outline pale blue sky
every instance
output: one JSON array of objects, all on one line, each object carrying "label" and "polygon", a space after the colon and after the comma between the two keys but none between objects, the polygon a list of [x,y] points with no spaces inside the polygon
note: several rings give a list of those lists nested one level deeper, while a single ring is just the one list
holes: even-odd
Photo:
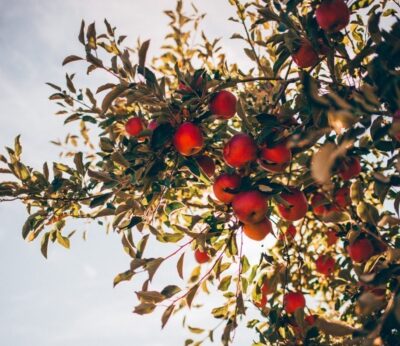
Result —
[{"label": "pale blue sky", "polygon": [[[72,249],[68,251],[58,246],[50,247],[48,261],[41,256],[38,243],[26,244],[21,237],[21,227],[27,215],[22,205],[18,203],[0,204],[0,344],[10,346],[38,345],[43,346],[100,346],[117,345],[170,346],[181,345],[189,333],[181,328],[180,317],[172,318],[164,331],[160,331],[160,313],[142,317],[130,313],[136,302],[134,292],[139,287],[135,282],[112,288],[112,279],[117,273],[125,270],[129,264],[129,258],[123,254],[118,235],[106,235],[104,229],[99,225],[73,224],[68,229],[89,229],[88,241],[84,242],[79,235],[72,241]],[[175,0],[84,0],[13,0],[0,0],[0,44],[2,52],[0,58],[0,148],[11,145],[16,134],[21,134],[24,148],[23,158],[28,164],[39,168],[43,162],[57,160],[58,149],[49,143],[50,139],[63,138],[66,132],[62,119],[53,115],[56,108],[47,98],[51,90],[44,83],[49,81],[62,84],[66,71],[80,73],[76,79],[80,86],[90,86],[105,80],[103,74],[87,79],[82,65],[72,64],[66,68],[61,68],[61,62],[65,56],[82,52],[77,36],[81,19],[102,23],[105,17],[123,33],[130,37],[127,41],[134,45],[138,36],[144,39],[152,38],[149,55],[156,54],[165,34],[167,20],[162,11],[175,5]],[[229,40],[230,35],[237,29],[234,24],[225,20],[234,14],[226,0],[200,0],[195,1],[200,10],[209,13],[205,20],[204,27],[209,36],[222,36],[224,48],[231,60],[235,60],[244,66],[248,63],[237,42]],[[205,311],[201,313],[193,313],[189,321],[195,327],[213,326],[216,321],[210,321],[209,313]],[[175,276],[174,263],[164,267],[157,283],[161,288]],[[236,335],[235,345],[250,345],[253,334],[242,327]],[[260,246],[250,242],[245,243],[248,251],[256,255]],[[207,298],[208,305],[219,298]]]}]

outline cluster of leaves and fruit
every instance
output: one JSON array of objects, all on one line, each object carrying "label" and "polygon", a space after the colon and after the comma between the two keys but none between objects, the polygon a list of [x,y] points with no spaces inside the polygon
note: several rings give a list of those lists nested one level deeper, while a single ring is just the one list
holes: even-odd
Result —
[{"label": "cluster of leaves and fruit", "polygon": [[[57,114],[65,116],[65,123],[80,123],[80,135],[68,135],[64,143],[73,147],[65,152],[65,163],[54,163],[51,172],[46,162],[41,172],[23,164],[19,136],[7,157],[1,155],[1,174],[14,176],[0,183],[1,201],[22,200],[30,214],[23,227],[23,238],[31,241],[41,235],[41,250],[45,257],[50,242],[69,247],[71,234],[65,235],[66,221],[71,218],[106,220],[108,226],[120,234],[124,250],[131,257],[130,268],[116,276],[114,284],[129,280],[139,273],[147,273],[134,312],[142,315],[163,308],[162,327],[176,311],[192,307],[197,294],[213,286],[223,293],[224,304],[211,310],[214,318],[222,320],[222,344],[229,344],[240,321],[245,321],[249,311],[256,311],[259,316],[246,322],[256,333],[254,345],[400,345],[400,238],[399,234],[400,176],[400,39],[399,4],[395,1],[352,0],[257,0],[247,3],[229,0],[237,15],[229,19],[243,28],[243,34],[235,33],[231,38],[243,42],[245,54],[255,66],[245,72],[223,54],[219,39],[209,40],[202,31],[199,42],[192,41],[204,16],[195,7],[191,15],[186,15],[180,0],[174,11],[165,11],[172,22],[161,56],[146,64],[149,41],[139,42],[136,49],[122,46],[126,36],[118,36],[115,29],[105,20],[106,33],[97,34],[94,22],[87,27],[83,21],[78,39],[86,49],[83,56],[68,56],[63,64],[84,60],[89,64],[87,74],[104,72],[111,78],[94,92],[76,88],[73,75],[66,75],[66,89],[50,83],[56,92],[49,97],[62,108]],[[176,261],[178,275],[183,279],[184,256],[194,256],[198,264],[184,285],[171,284],[161,289],[153,285],[153,278],[165,261]],[[148,240],[177,244],[176,249],[165,257],[145,257]],[[264,243],[267,236],[274,246],[260,247],[258,263],[251,263],[243,248],[243,242]],[[205,339],[213,340],[217,327],[209,331],[188,326],[191,332],[204,335],[200,341],[186,340],[186,345],[200,345]],[[96,127],[96,139],[87,132]],[[107,92],[99,103],[96,95]],[[86,146],[82,149],[78,141],[82,138]]]}]

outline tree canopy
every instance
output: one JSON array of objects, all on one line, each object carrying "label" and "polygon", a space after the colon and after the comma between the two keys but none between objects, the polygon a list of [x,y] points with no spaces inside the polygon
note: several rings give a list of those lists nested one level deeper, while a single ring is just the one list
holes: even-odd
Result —
[{"label": "tree canopy", "polygon": [[[150,41],[138,42],[137,47],[125,47],[125,38],[105,19],[104,32],[98,33],[99,25],[82,23],[78,36],[83,52],[65,58],[63,65],[74,63],[87,65],[87,75],[100,74],[105,82],[95,90],[75,86],[74,74],[67,74],[65,88],[48,82],[53,91],[49,99],[58,105],[65,124],[76,123],[81,131],[67,134],[61,146],[63,160],[37,169],[24,165],[20,138],[1,156],[0,202],[19,200],[26,206],[29,215],[22,228],[22,237],[30,242],[40,237],[42,255],[47,257],[47,247],[53,243],[69,248],[72,235],[66,230],[69,219],[86,219],[95,221],[121,236],[122,246],[130,261],[114,279],[114,285],[131,280],[142,280],[142,289],[136,293],[138,301],[133,313],[148,314],[162,308],[162,328],[177,311],[193,312],[202,302],[199,293],[222,294],[225,302],[208,312],[217,324],[210,330],[182,323],[193,336],[184,344],[199,345],[208,340],[230,344],[240,323],[254,330],[253,345],[400,345],[400,173],[400,26],[398,1],[345,0],[228,0],[237,12],[231,20],[242,29],[230,38],[243,42],[245,53],[253,67],[246,71],[225,54],[219,38],[208,38],[200,27],[205,15],[192,5],[190,11],[178,0],[175,8],[164,13],[171,19],[161,55],[150,59],[147,55]],[[152,280],[167,261],[176,263],[176,276],[167,287],[157,287]],[[163,257],[150,257],[146,253],[155,240],[165,247],[175,243],[173,252]],[[255,264],[243,250],[243,243],[258,241],[260,245]],[[183,271],[188,256],[194,257],[198,264],[187,277]],[[267,241],[274,246],[260,246]]]}]

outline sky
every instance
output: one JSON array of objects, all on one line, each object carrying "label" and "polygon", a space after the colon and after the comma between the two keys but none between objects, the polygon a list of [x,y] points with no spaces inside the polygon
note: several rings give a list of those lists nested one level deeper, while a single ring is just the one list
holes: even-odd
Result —
[{"label": "sky", "polygon": [[[181,345],[190,334],[181,327],[181,316],[171,318],[165,330],[161,331],[160,317],[162,311],[142,317],[131,313],[133,306],[137,303],[134,291],[139,289],[139,282],[125,283],[112,289],[112,280],[116,274],[128,269],[129,259],[123,252],[118,235],[112,233],[107,235],[103,227],[96,224],[77,223],[70,225],[68,229],[88,230],[88,241],[83,241],[80,236],[74,237],[70,251],[54,245],[50,247],[47,261],[39,252],[39,242],[27,243],[22,239],[21,229],[27,214],[23,206],[16,202],[0,204],[0,344],[16,346],[34,345],[49,346],[86,346],[131,345],[158,346]],[[43,162],[58,160],[58,148],[50,144],[50,140],[64,137],[67,130],[63,125],[63,119],[53,115],[57,107],[47,99],[51,91],[45,82],[63,85],[66,72],[77,72],[77,82],[81,86],[90,86],[109,81],[105,75],[96,75],[91,79],[86,78],[83,65],[73,64],[63,68],[61,62],[65,56],[82,53],[82,48],[77,39],[80,23],[83,18],[88,23],[95,21],[101,25],[105,17],[118,28],[118,32],[128,35],[126,42],[134,46],[138,36],[143,40],[151,38],[150,56],[158,53],[164,37],[168,20],[161,12],[176,5],[174,0],[84,0],[12,0],[0,0],[0,44],[2,51],[0,58],[0,148],[12,145],[15,136],[20,133],[23,146],[23,160],[31,166],[40,168]],[[222,37],[222,44],[226,54],[244,67],[248,63],[237,40],[233,41],[228,38],[238,29],[235,24],[226,20],[234,13],[227,0],[194,0],[195,5],[203,12],[208,13],[203,26],[208,36]],[[193,311],[188,322],[195,327],[213,326],[209,313],[210,305],[218,303],[218,297],[203,299],[208,304],[202,313]],[[164,267],[156,284],[161,287],[177,277],[173,263]],[[250,345],[253,334],[243,326],[237,334],[234,345]],[[258,246],[249,241],[245,245],[245,251],[257,254]],[[190,258],[187,263],[188,269],[194,263]]]}]

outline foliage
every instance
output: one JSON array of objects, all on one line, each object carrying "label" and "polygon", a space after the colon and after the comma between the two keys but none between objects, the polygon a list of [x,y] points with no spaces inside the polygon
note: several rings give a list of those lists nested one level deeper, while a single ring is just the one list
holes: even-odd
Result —
[{"label": "foliage", "polygon": [[[327,33],[320,29],[314,16],[320,1],[229,1],[236,10],[236,16],[230,20],[241,25],[244,33],[236,33],[231,37],[246,44],[245,53],[255,66],[246,73],[226,58],[218,39],[209,39],[200,29],[202,14],[194,7],[190,16],[184,12],[182,0],[178,0],[175,10],[165,12],[171,21],[161,56],[146,64],[149,41],[140,42],[135,50],[124,46],[124,38],[105,20],[106,33],[97,34],[94,22],[87,26],[82,22],[79,37],[85,55],[67,57],[62,64],[86,62],[88,76],[103,70],[111,78],[93,91],[76,87],[73,75],[66,75],[66,89],[48,82],[55,92],[49,97],[61,107],[58,115],[65,117],[64,123],[79,123],[80,135],[68,135],[65,143],[75,148],[64,153],[72,162],[47,164],[40,171],[27,166],[21,161],[22,149],[19,136],[0,160],[4,165],[0,172],[5,178],[0,184],[0,201],[21,200],[30,214],[22,228],[22,237],[30,242],[41,236],[41,251],[46,258],[50,242],[69,248],[72,234],[65,234],[66,221],[72,218],[104,220],[121,236],[123,248],[130,258],[130,268],[114,277],[114,285],[130,280],[140,273],[147,273],[134,313],[147,314],[164,307],[162,327],[176,311],[193,307],[199,291],[209,292],[211,285],[223,293],[225,303],[211,310],[213,317],[222,321],[210,332],[188,325],[189,331],[202,337],[200,341],[187,340],[185,345],[200,345],[203,340],[213,340],[217,327],[222,326],[222,344],[229,344],[239,322],[244,322],[249,311],[259,309],[258,317],[246,322],[256,333],[254,345],[356,345],[394,345],[400,343],[400,261],[399,212],[400,198],[399,123],[394,116],[400,108],[400,26],[397,3],[389,1],[357,0],[351,2],[351,23],[341,32]],[[235,133],[244,132],[253,137],[259,146],[271,147],[285,140],[293,157],[289,165],[280,172],[265,170],[256,160],[235,171],[242,177],[241,190],[260,190],[268,199],[268,217],[274,224],[274,246],[260,250],[258,263],[251,263],[243,250],[243,242],[252,241],[243,236],[241,224],[233,214],[231,206],[222,204],[214,198],[210,188],[216,177],[209,177],[194,156],[181,156],[171,143],[178,125],[187,120],[201,127],[205,141],[202,153],[213,159],[219,172],[233,173],[235,169],[226,165],[222,153],[225,144]],[[294,238],[284,233],[292,224],[281,217],[277,209],[288,186],[296,186],[304,192],[309,202],[316,192],[323,193],[325,200],[313,205],[302,219],[294,222],[297,232]],[[194,268],[184,288],[172,284],[162,289],[153,287],[152,280],[165,261],[176,261],[178,277],[183,278],[184,258],[196,249],[207,252],[211,262]],[[234,92],[238,98],[237,115],[228,120],[215,117],[208,107],[218,91],[225,89]],[[283,295],[290,291],[301,292],[318,304],[313,308],[298,309],[294,314],[284,312]],[[293,64],[292,55],[296,54],[304,38],[308,39],[319,58],[314,66],[302,69]],[[360,239],[369,239],[374,249],[373,256],[360,264],[351,260],[348,249]],[[147,258],[145,249],[149,239],[178,245],[175,251],[165,257]],[[158,126],[153,130],[145,128],[138,136],[128,136],[124,128],[127,119],[138,116],[146,124],[155,119]],[[340,174],[340,166],[351,156],[361,161],[361,175],[346,182]],[[335,269],[331,275],[325,276],[317,272],[314,263],[320,254],[335,258]],[[342,187],[350,189],[351,205],[337,206],[336,193]],[[262,304],[264,282],[269,284],[268,301]],[[314,208],[325,205],[327,212],[317,215]],[[99,138],[89,137],[89,128],[97,130]],[[192,44],[199,31],[200,42]],[[315,317],[313,324],[304,315]],[[85,149],[77,144],[82,138]]]}]

